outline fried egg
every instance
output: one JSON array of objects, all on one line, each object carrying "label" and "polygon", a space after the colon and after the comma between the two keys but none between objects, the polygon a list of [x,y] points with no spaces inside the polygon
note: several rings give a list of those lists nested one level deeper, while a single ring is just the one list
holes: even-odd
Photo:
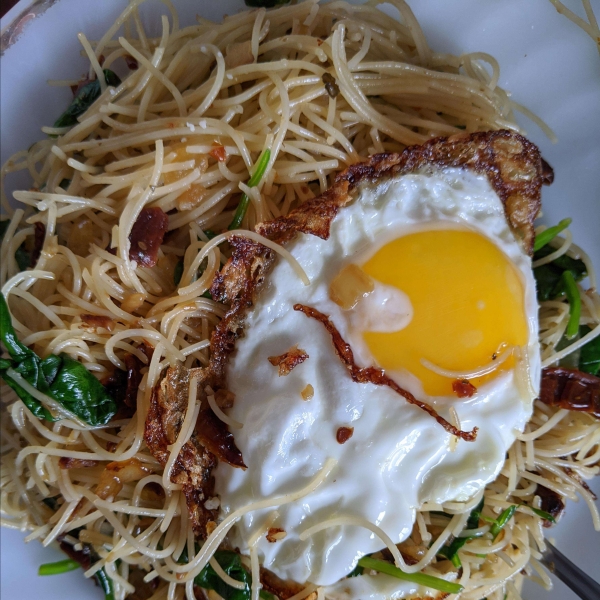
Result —
[{"label": "fried egg", "polygon": [[[280,507],[276,516],[271,510],[246,513],[233,530],[232,543],[247,553],[249,539],[269,520],[286,535],[270,543],[263,534],[256,543],[262,564],[282,578],[328,586],[334,597],[361,556],[381,550],[386,544],[363,524],[375,524],[396,544],[410,536],[417,512],[424,504],[471,500],[502,470],[506,452],[531,415],[540,374],[535,287],[530,261],[507,223],[502,202],[486,178],[467,169],[449,168],[405,175],[373,183],[362,183],[332,222],[329,240],[301,233],[286,246],[307,273],[311,284],[305,287],[286,260],[277,262],[246,321],[245,331],[227,368],[227,383],[237,400],[229,415],[244,425],[234,435],[248,467],[244,472],[221,463],[216,470],[216,486],[224,516],[252,502],[297,491],[332,457],[338,462],[328,479],[307,497]],[[422,409],[408,403],[389,387],[354,382],[337,355],[330,336],[322,324],[293,309],[297,302],[326,314],[353,351],[358,367],[378,366],[397,383],[465,432],[478,428],[476,441],[459,440]],[[297,346],[309,357],[282,378],[268,358],[284,354]],[[346,520],[302,539],[301,532],[334,518]],[[472,395],[459,398],[452,384],[467,379]]]}]

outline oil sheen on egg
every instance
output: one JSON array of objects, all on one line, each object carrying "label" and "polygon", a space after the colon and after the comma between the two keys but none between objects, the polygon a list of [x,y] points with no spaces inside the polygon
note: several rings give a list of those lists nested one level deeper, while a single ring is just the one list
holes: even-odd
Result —
[{"label": "oil sheen on egg", "polygon": [[[359,558],[386,546],[373,532],[357,524],[330,527],[301,542],[299,535],[310,527],[333,518],[358,517],[378,526],[397,544],[411,534],[416,512],[425,502],[466,501],[478,493],[501,470],[507,450],[530,417],[540,372],[535,287],[529,257],[524,253],[507,224],[502,203],[485,177],[459,168],[427,173],[418,173],[364,186],[333,221],[328,241],[301,233],[288,247],[309,276],[311,284],[305,287],[285,260],[278,261],[252,312],[228,367],[227,382],[237,399],[230,415],[244,426],[234,434],[249,469],[243,471],[220,463],[216,471],[216,488],[225,515],[252,502],[300,490],[332,456],[338,463],[326,481],[304,499],[280,507],[274,526],[285,530],[287,536],[271,544],[263,535],[256,544],[263,564],[282,578],[330,586],[328,594],[339,595]],[[297,302],[326,313],[353,350],[359,366],[377,365],[400,384],[452,422],[454,407],[462,430],[480,429],[475,442],[455,441],[433,418],[386,387],[355,383],[337,356],[324,325],[292,309]],[[343,306],[332,298],[332,284],[348,268],[369,283],[354,301]],[[452,391],[453,378],[444,372],[472,372],[493,360],[503,361],[492,372],[470,380],[478,390],[472,397],[459,398]],[[232,542],[246,552],[248,538],[272,516],[272,509],[247,513],[234,529]],[[296,345],[310,357],[283,378],[267,359],[284,353]],[[335,439],[339,427],[353,428],[352,437],[342,445]],[[315,395],[305,401],[301,393],[310,383]],[[376,586],[359,594],[377,598]]]}]

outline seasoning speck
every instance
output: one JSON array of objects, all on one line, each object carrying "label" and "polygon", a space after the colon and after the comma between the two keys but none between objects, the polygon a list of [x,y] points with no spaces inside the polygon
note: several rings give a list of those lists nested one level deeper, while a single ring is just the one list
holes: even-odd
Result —
[{"label": "seasoning speck", "polygon": [[339,444],[343,444],[347,441],[352,437],[354,431],[354,427],[347,427],[343,426],[338,429],[336,435],[336,439]]},{"label": "seasoning speck", "polygon": [[326,90],[328,94],[331,98],[335,98],[339,93],[340,91],[335,79],[330,73],[323,73],[322,79],[325,85]]}]

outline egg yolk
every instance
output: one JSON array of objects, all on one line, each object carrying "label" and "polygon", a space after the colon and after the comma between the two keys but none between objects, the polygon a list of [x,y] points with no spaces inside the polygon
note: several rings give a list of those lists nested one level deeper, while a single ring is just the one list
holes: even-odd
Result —
[{"label": "egg yolk", "polygon": [[[364,271],[379,282],[396,287],[409,296],[413,309],[413,319],[403,330],[391,333],[363,332],[364,339],[380,367],[388,371],[407,370],[419,379],[427,395],[452,395],[452,379],[435,373],[420,362],[425,359],[446,370],[459,371],[473,370],[488,363],[506,346],[525,346],[528,338],[527,319],[524,304],[524,290],[519,273],[510,260],[490,241],[478,233],[460,230],[433,230],[414,233],[398,238],[387,244],[362,266]],[[470,380],[476,386],[514,365],[514,359],[510,358],[490,375]]]}]

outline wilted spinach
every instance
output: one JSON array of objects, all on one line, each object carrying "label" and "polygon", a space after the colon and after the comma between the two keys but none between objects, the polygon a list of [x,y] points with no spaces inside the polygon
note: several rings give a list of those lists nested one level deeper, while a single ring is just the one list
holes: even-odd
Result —
[{"label": "wilted spinach", "polygon": [[[31,259],[30,255],[25,248],[24,244],[23,242],[15,252],[15,259],[20,270],[22,271],[27,269],[30,265]],[[0,222],[0,242],[1,242],[9,226],[10,220],[4,220]]]},{"label": "wilted spinach", "polygon": [[[63,114],[55,121],[54,126],[58,128],[67,127],[77,124],[77,118],[85,112],[97,99],[101,93],[100,81],[96,79],[84,85],[78,90],[72,102]],[[104,68],[103,72],[108,86],[117,87],[121,82],[120,78],[112,71]]]},{"label": "wilted spinach", "polygon": [[[214,557],[225,572],[235,580],[245,583],[244,589],[236,589],[226,584],[216,572],[210,564],[207,564],[201,572],[194,578],[194,584],[206,590],[214,590],[225,600],[250,600],[252,579],[251,574],[246,570],[242,564],[240,555],[237,552],[225,550],[220,550],[215,552]],[[188,558],[187,547],[185,547],[177,562],[183,564],[188,562]],[[260,597],[264,600],[274,600],[274,596],[268,592],[261,590]],[[196,553],[200,549],[196,544]]]},{"label": "wilted spinach", "polygon": [[90,425],[105,425],[117,411],[116,403],[100,382],[79,362],[65,354],[51,355],[43,359],[20,342],[12,326],[11,317],[4,295],[0,293],[0,338],[9,354],[11,359],[0,359],[0,375],[18,395],[35,416],[50,421],[57,420],[41,402],[23,386],[22,380],[40,392],[53,399],[69,411]]},{"label": "wilted spinach", "polygon": [[[600,337],[597,337],[592,340],[580,348],[579,361],[578,366],[579,370],[595,375],[600,375]],[[586,326],[580,326],[580,337],[582,337],[592,330]]]},{"label": "wilted spinach", "polygon": [[[449,544],[439,549],[438,554],[450,560],[455,567],[460,568],[461,566],[461,562],[457,552],[470,540],[474,539],[474,535],[469,537],[457,537]],[[484,504],[484,498],[480,502],[471,512],[467,521],[465,529],[468,530],[477,529],[479,525],[479,521]]]},{"label": "wilted spinach", "polygon": [[[564,295],[565,289],[562,276],[565,271],[571,272],[575,281],[579,281],[586,277],[587,273],[585,265],[581,260],[572,258],[564,254],[550,263],[534,268],[533,272],[536,280],[538,301],[543,301],[555,298]],[[547,245],[538,250],[534,255],[534,260],[538,260],[549,255],[557,249]]]}]

